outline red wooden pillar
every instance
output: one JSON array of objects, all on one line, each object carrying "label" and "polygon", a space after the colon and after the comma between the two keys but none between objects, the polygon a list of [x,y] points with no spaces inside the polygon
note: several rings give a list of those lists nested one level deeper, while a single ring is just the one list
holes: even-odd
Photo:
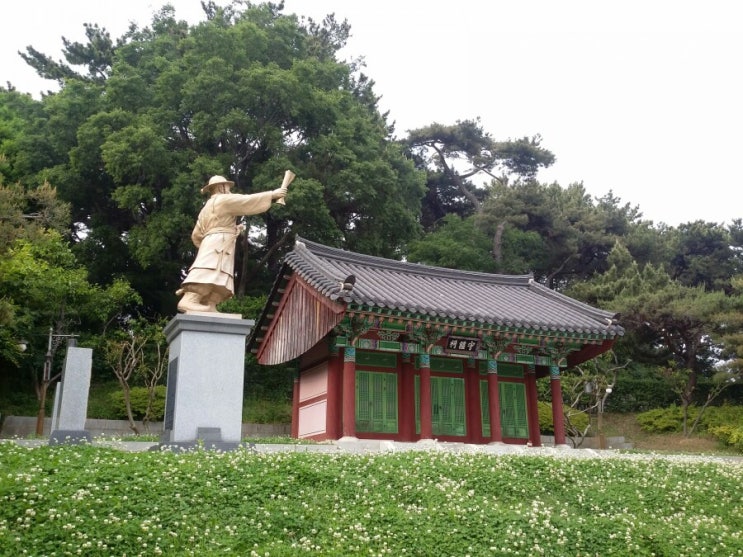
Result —
[{"label": "red wooden pillar", "polygon": [[558,365],[550,365],[550,384],[552,400],[552,411],[554,427],[555,446],[566,445],[563,406],[563,401],[561,389],[560,371]]},{"label": "red wooden pillar", "polygon": [[300,383],[299,375],[297,375],[294,380],[293,387],[292,419],[291,424],[291,437],[298,438],[299,424],[299,381]]},{"label": "red wooden pillar", "polygon": [[478,362],[473,358],[468,358],[464,371],[465,375],[465,382],[466,396],[465,400],[466,422],[466,442],[475,443],[481,442],[481,430],[482,414],[480,392],[480,376]]},{"label": "red wooden pillar", "polygon": [[541,447],[541,437],[539,424],[538,403],[537,405],[538,398],[536,384],[536,374],[534,365],[530,364],[527,369],[526,378],[526,392],[528,415],[529,440],[534,447]]},{"label": "red wooden pillar", "polygon": [[498,381],[497,368],[497,360],[488,360],[488,376],[487,374],[488,388],[489,416],[490,420],[490,443],[502,443],[501,413]]},{"label": "red wooden pillar", "polygon": [[432,407],[430,358],[430,354],[419,354],[420,372],[420,392],[419,396],[420,406],[420,440],[428,440],[433,438],[432,429]]},{"label": "red wooden pillar", "polygon": [[329,439],[337,439],[341,437],[342,380],[342,367],[339,349],[335,346],[331,346],[330,351],[330,357],[328,361],[327,391],[326,430]]},{"label": "red wooden pillar", "polygon": [[344,356],[342,378],[342,388],[343,392],[342,401],[342,427],[343,437],[356,437],[355,422],[355,396],[356,392],[355,381],[355,373],[356,369],[355,360],[355,347],[346,347],[344,350]]},{"label": "red wooden pillar", "polygon": [[398,408],[399,421],[398,422],[398,430],[401,441],[413,441],[415,436],[415,407],[414,384],[414,371],[409,353],[404,353],[400,356],[402,361],[401,366],[399,385],[400,385],[400,394]]}]

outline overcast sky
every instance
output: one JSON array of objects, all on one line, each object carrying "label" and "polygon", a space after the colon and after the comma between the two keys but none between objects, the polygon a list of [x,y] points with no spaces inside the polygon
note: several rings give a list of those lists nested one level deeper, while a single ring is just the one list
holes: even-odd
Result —
[{"label": "overcast sky", "polygon": [[[590,195],[602,196],[611,191],[624,202],[639,206],[646,219],[675,225],[695,220],[726,223],[743,216],[743,187],[740,162],[743,151],[743,35],[736,1],[641,0],[607,1],[521,0],[377,0],[373,3],[353,0],[285,0],[286,11],[319,19],[330,12],[352,24],[352,36],[341,57],[363,57],[382,107],[396,124],[398,135],[433,122],[448,124],[480,116],[485,129],[499,140],[541,134],[543,144],[558,157],[554,166],[538,175],[541,181],[567,184],[582,181]],[[30,45],[59,59],[63,37],[82,41],[84,22],[98,23],[118,38],[132,20],[144,27],[165,0],[34,0],[30,2],[4,2],[0,26],[0,83],[10,82],[18,89],[35,95],[55,85],[38,79],[16,52]],[[171,0],[178,17],[193,23],[203,18],[199,0]]]}]

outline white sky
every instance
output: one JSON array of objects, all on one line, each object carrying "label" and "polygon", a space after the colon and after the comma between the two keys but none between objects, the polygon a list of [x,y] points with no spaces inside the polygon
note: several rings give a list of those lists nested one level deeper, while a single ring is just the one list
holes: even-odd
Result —
[{"label": "white sky", "polygon": [[[330,12],[352,24],[352,36],[341,57],[364,57],[383,110],[388,110],[399,134],[435,122],[447,124],[480,116],[485,129],[498,140],[542,134],[542,144],[558,157],[555,166],[539,174],[540,181],[557,181],[563,186],[581,180],[591,195],[602,196],[611,191],[624,202],[639,206],[646,219],[674,225],[699,219],[722,224],[743,216],[743,186],[739,164],[743,146],[743,32],[736,0],[627,0],[619,1],[569,0],[375,0],[285,0],[286,11],[321,19]],[[17,89],[37,95],[55,84],[38,79],[16,52],[30,45],[56,58],[61,58],[61,36],[82,41],[84,22],[98,23],[118,38],[132,20],[145,27],[165,0],[33,0],[26,2],[3,0],[0,21],[0,83],[11,82]],[[171,0],[178,18],[194,22],[203,19],[199,0]]]}]

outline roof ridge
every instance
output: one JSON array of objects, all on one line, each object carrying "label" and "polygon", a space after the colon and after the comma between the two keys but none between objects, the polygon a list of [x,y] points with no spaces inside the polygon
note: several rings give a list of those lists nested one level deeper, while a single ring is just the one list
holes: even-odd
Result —
[{"label": "roof ridge", "polygon": [[535,292],[543,296],[556,299],[582,312],[591,317],[601,320],[606,320],[608,325],[612,324],[617,315],[616,313],[596,308],[559,292],[551,289],[532,279],[530,285],[534,288]]},{"label": "roof ridge", "polygon": [[339,248],[335,248],[307,240],[298,236],[296,240],[295,248],[304,246],[309,254],[316,256],[324,256],[340,261],[355,263],[365,263],[374,267],[404,272],[409,271],[417,274],[452,279],[465,279],[471,281],[485,282],[491,284],[518,285],[528,285],[533,279],[533,274],[519,275],[507,275],[455,269],[433,266],[425,264],[400,261],[353,252]]}]

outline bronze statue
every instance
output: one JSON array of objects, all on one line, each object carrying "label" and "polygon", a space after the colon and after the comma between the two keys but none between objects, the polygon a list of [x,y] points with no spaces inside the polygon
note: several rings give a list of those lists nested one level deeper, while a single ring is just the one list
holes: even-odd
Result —
[{"label": "bronze statue", "polygon": [[216,305],[234,296],[234,253],[237,236],[244,230],[244,226],[235,224],[238,216],[259,214],[268,210],[274,200],[283,204],[289,184],[294,177],[293,172],[287,170],[281,187],[274,190],[247,195],[231,193],[231,188],[235,184],[221,176],[213,176],[201,190],[202,193],[209,193],[210,197],[200,212],[191,236],[193,243],[198,249],[197,256],[180,288],[175,294],[183,296],[177,306],[179,312],[216,312]]}]

